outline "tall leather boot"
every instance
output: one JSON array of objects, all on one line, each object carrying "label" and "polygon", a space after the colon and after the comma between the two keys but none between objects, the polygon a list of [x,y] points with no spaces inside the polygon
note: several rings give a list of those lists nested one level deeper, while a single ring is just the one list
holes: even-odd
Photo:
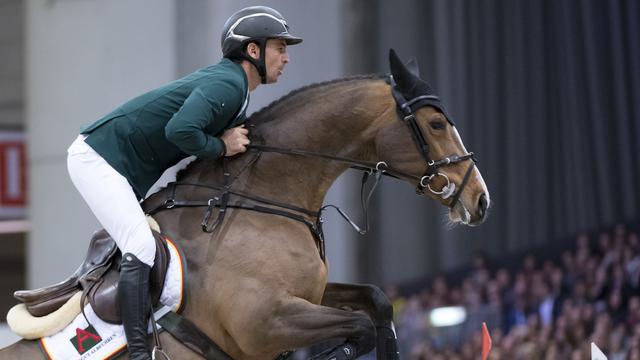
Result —
[{"label": "tall leather boot", "polygon": [[122,257],[117,293],[120,311],[128,344],[129,358],[132,360],[151,360],[150,352],[147,342],[147,337],[148,322],[150,310],[149,279],[151,268],[132,254],[126,253]]}]

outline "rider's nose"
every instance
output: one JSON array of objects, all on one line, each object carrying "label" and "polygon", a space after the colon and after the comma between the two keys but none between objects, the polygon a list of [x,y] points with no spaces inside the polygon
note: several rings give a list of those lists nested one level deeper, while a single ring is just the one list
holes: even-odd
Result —
[{"label": "rider's nose", "polygon": [[488,200],[485,193],[484,195],[484,193],[480,195],[478,205],[478,215],[481,220],[482,220],[486,217],[488,206],[489,205]]}]

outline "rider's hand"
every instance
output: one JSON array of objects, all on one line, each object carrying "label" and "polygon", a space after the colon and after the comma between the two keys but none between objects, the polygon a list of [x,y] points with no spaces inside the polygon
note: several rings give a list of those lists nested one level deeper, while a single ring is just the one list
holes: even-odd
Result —
[{"label": "rider's hand", "polygon": [[250,142],[247,136],[249,131],[243,125],[237,127],[226,130],[221,137],[221,139],[224,143],[226,148],[225,156],[232,156],[247,151],[246,147]]}]

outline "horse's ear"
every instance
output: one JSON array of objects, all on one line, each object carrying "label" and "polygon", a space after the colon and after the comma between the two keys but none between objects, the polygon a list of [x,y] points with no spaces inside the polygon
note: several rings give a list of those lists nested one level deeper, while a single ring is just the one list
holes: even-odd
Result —
[{"label": "horse's ear", "polygon": [[389,54],[390,71],[396,83],[401,89],[406,90],[413,88],[414,79],[414,75],[407,69],[398,56],[394,49],[390,49]]},{"label": "horse's ear", "polygon": [[402,70],[404,67],[402,63],[397,54],[393,48],[392,47],[389,51],[389,64],[391,73],[394,78],[395,81],[398,82],[401,76]]},{"label": "horse's ear", "polygon": [[420,77],[420,73],[419,68],[416,57],[414,56],[410,58],[408,62],[405,63],[405,67],[414,75],[417,77]]}]

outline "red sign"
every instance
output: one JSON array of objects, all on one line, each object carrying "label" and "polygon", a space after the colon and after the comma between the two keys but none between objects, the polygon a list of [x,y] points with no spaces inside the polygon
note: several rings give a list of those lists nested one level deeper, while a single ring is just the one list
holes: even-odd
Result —
[{"label": "red sign", "polygon": [[0,132],[0,218],[24,218],[26,214],[27,196],[27,157],[26,152],[25,137],[23,133],[13,132]]},{"label": "red sign", "polygon": [[0,189],[0,204],[3,206],[26,206],[26,154],[24,142],[0,142],[0,183],[2,186]]}]

